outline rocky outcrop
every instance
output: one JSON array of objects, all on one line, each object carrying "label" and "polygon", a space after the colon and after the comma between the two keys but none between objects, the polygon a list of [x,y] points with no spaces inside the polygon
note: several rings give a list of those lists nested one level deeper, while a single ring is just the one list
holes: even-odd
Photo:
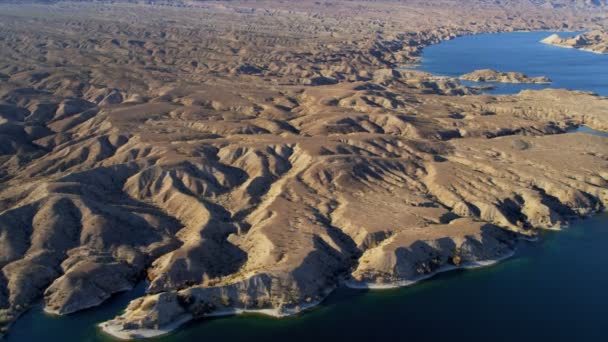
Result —
[{"label": "rocky outcrop", "polygon": [[542,84],[551,83],[550,79],[544,76],[534,77],[530,77],[522,73],[516,72],[501,72],[491,69],[480,69],[460,76],[459,79],[464,80],[478,82],[486,82],[509,83],[529,83]]},{"label": "rocky outcrop", "polygon": [[[191,320],[205,317],[235,314],[243,312],[257,312],[278,317],[294,314],[319,303],[322,297],[289,298],[286,294],[297,289],[290,289],[290,284],[282,282],[277,278],[267,274],[260,274],[229,286],[215,287],[193,287],[177,292],[165,292],[140,298],[131,302],[123,315],[117,317],[100,325],[106,333],[124,339],[159,336],[166,333]],[[323,296],[329,294],[329,290],[319,293]]]},{"label": "rocky outcrop", "polygon": [[[408,231],[397,233],[379,245],[366,251],[359,260],[359,264],[352,276],[352,280],[348,282],[349,286],[359,288],[379,288],[405,286],[412,284],[440,272],[462,267],[473,267],[492,263],[512,255],[516,244],[516,235],[489,224],[481,222],[477,222],[467,218],[455,219],[447,224],[440,224],[421,231]],[[446,233],[450,230],[459,231],[456,235]]]},{"label": "rocky outcrop", "polygon": [[569,48],[574,48],[586,51],[602,54],[608,53],[608,32],[604,30],[596,30],[570,37],[563,38],[557,34],[553,34],[542,40],[541,43],[552,45]]}]

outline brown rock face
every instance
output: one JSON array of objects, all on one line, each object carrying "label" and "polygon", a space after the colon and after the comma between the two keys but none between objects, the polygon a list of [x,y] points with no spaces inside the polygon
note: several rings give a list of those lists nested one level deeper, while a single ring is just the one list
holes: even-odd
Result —
[{"label": "brown rock face", "polygon": [[580,124],[608,131],[608,99],[588,93],[562,90],[526,91],[514,96],[475,95],[457,80],[396,68],[416,61],[423,46],[469,33],[568,27],[589,28],[606,15],[583,6],[537,6],[530,2],[442,1],[431,3],[414,0],[405,2],[226,1],[168,1],[151,6],[120,1],[84,3],[60,1],[50,5],[0,4],[0,329],[5,332],[18,316],[41,299],[49,313],[68,314],[99,304],[117,292],[129,290],[139,281],[148,280],[147,294],[133,301],[123,315],[102,324],[106,332],[125,338],[159,335],[186,321],[208,315],[255,310],[275,315],[292,314],[317,303],[345,280],[358,287],[403,285],[451,267],[486,264],[511,254],[519,237],[535,235],[538,229],[559,227],[573,217],[590,214],[608,205],[608,144],[605,138],[564,132]]},{"label": "brown rock face", "polygon": [[580,49],[583,50],[603,54],[608,53],[608,31],[604,30],[596,30],[588,32],[568,38],[563,38],[556,34],[554,34],[542,40],[541,42],[546,44],[564,47]]},{"label": "brown rock face", "polygon": [[477,82],[487,82],[510,83],[536,83],[534,84],[543,83],[551,83],[551,80],[548,78],[543,76],[535,77],[530,77],[522,73],[516,72],[500,72],[495,70],[489,69],[480,69],[467,74],[460,76],[460,80],[465,80]]}]

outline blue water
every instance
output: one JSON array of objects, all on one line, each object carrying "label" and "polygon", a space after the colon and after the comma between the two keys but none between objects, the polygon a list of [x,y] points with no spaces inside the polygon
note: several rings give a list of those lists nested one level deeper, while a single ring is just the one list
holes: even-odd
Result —
[{"label": "blue water", "polygon": [[517,84],[462,82],[466,85],[494,85],[496,89],[483,92],[495,94],[509,94],[516,93],[524,89],[562,88],[589,91],[608,97],[608,55],[602,55],[575,49],[569,49],[543,44],[539,41],[554,33],[564,36],[577,34],[576,33],[540,32],[517,32],[515,33],[483,34],[458,38],[428,47],[423,52],[421,65],[416,69],[439,75],[454,77],[480,69],[490,68],[500,71],[513,71],[522,72],[530,76],[546,76],[554,81],[550,84]]},{"label": "blue water", "polygon": [[[594,130],[586,126],[580,126],[571,130],[570,132],[576,133],[580,132],[581,133],[585,133],[598,136],[604,137],[608,137],[608,132],[605,132]],[[608,109],[607,111],[607,116],[608,114]]]},{"label": "blue water", "polygon": [[[304,341],[453,341],[608,341],[608,214],[604,213],[589,219],[576,221],[563,232],[543,232],[537,242],[520,242],[515,257],[492,267],[475,270],[462,270],[445,273],[412,287],[392,290],[366,292],[358,290],[339,289],[320,306],[304,314],[282,320],[256,315],[243,315],[230,318],[208,319],[193,323],[167,336],[152,340],[166,342],[207,341],[263,341],[267,342]],[[455,76],[481,68],[526,72],[532,76],[547,75],[555,80],[554,86],[586,90],[607,94],[607,57],[574,50],[550,47],[536,42],[551,33],[511,33],[507,34],[465,37],[431,47],[425,53],[421,69],[434,73]],[[43,314],[39,307],[30,310],[14,325],[7,337],[8,342],[51,341],[74,342],[114,341],[97,330],[96,324],[120,313],[131,299],[142,293],[143,283],[134,292],[121,294],[100,307],[64,317],[53,317]],[[531,85],[501,87],[497,92],[514,92]],[[606,136],[582,126],[577,131]]]}]

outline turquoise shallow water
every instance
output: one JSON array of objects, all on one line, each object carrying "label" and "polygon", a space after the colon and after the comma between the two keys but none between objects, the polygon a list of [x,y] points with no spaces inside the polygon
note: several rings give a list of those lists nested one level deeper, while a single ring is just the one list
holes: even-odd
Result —
[{"label": "turquoise shallow water", "polygon": [[[256,315],[245,315],[228,318],[209,319],[192,323],[170,335],[152,340],[166,342],[199,341],[373,341],[382,339],[404,341],[452,340],[487,341],[608,341],[608,213],[603,213],[592,218],[575,222],[563,232],[544,232],[536,242],[521,242],[515,257],[494,266],[475,270],[459,270],[442,274],[409,288],[378,291],[339,289],[318,307],[300,316],[278,319]],[[533,76],[546,75],[556,80],[555,85],[608,94],[608,57],[579,51],[545,46],[536,42],[550,33],[510,33],[459,38],[427,49],[421,69],[435,73],[454,76],[484,67],[508,71],[523,71]],[[39,307],[32,309],[17,322],[7,337],[8,342],[53,341],[114,341],[97,330],[96,324],[117,315],[130,300],[143,292],[144,284],[140,284],[134,291],[117,296],[101,307],[60,318],[44,315]],[[592,134],[605,134],[582,127],[577,129]],[[574,70],[596,70],[579,75]],[[493,59],[489,51],[500,56]]]},{"label": "turquoise shallow water", "polygon": [[547,85],[541,84],[513,84],[462,82],[467,85],[487,84],[496,86],[495,90],[486,91],[495,94],[505,94],[516,93],[524,89],[563,88],[590,91],[601,95],[608,96],[608,55],[602,55],[578,50],[559,47],[539,43],[539,41],[554,33],[564,36],[572,35],[576,33],[544,32],[516,32],[514,33],[484,34],[462,37],[431,46],[424,50],[422,64],[416,69],[439,75],[455,77],[479,69],[491,68],[500,71],[513,71],[522,72],[530,76],[548,76],[553,82]]}]

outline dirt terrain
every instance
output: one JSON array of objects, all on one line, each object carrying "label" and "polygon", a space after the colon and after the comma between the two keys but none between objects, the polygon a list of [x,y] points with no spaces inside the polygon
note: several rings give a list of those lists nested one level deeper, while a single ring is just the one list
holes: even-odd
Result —
[{"label": "dirt terrain", "polygon": [[561,90],[526,91],[512,96],[479,95],[452,79],[399,68],[417,62],[424,46],[461,35],[485,32],[555,29],[571,30],[606,29],[607,1],[449,1],[166,1],[0,1],[0,327],[5,333],[20,314],[42,299],[47,312],[62,315],[98,305],[113,295],[147,279],[147,294],[131,303],[124,314],[102,325],[105,331],[122,339],[162,334],[189,320],[223,312],[259,311],[280,316],[314,305],[342,283],[366,287],[400,284],[433,274],[441,269],[487,262],[509,256],[519,239],[533,236],[541,229],[557,229],[573,217],[590,215],[608,206],[608,144],[606,138],[565,131],[582,124],[598,130],[608,130],[608,99],[590,93]]}]

